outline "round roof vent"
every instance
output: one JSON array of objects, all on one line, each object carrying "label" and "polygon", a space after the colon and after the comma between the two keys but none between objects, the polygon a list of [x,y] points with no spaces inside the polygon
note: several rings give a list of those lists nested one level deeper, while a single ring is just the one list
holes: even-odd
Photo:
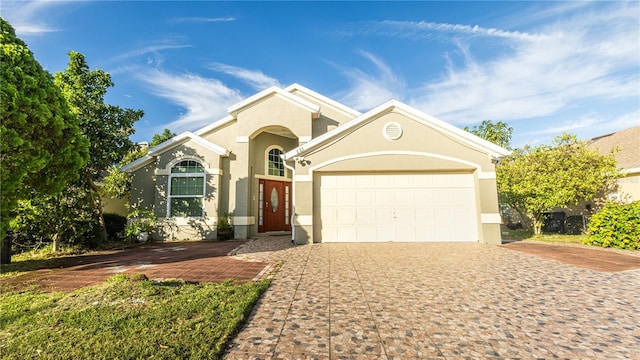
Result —
[{"label": "round roof vent", "polygon": [[383,135],[386,139],[391,140],[395,140],[399,139],[402,135],[402,128],[399,123],[395,122],[390,122],[386,124],[385,124],[383,128]]}]

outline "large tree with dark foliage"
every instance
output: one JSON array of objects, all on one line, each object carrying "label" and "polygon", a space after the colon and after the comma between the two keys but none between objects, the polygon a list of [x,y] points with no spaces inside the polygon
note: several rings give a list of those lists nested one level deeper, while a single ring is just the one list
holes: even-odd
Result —
[{"label": "large tree with dark foliage", "polygon": [[130,152],[133,144],[129,138],[134,132],[133,124],[143,116],[143,111],[106,104],[104,98],[108,89],[114,85],[109,74],[100,69],[90,70],[83,54],[73,51],[69,54],[69,62],[67,70],[55,74],[55,82],[59,87],[70,105],[72,111],[79,119],[79,125],[83,134],[90,144],[89,149],[90,159],[86,166],[79,172],[87,192],[94,200],[94,217],[98,223],[98,230],[96,234],[98,242],[105,241],[107,236],[102,211],[102,198],[95,181],[100,179],[111,165],[118,162]]},{"label": "large tree with dark foliage", "polygon": [[54,196],[62,191],[69,182],[77,178],[79,170],[86,166],[88,158],[88,140],[84,137],[80,128],[80,119],[70,108],[59,87],[55,85],[53,77],[42,68],[24,42],[15,35],[15,31],[8,22],[0,17],[0,194],[1,198],[0,217],[0,240],[5,237],[10,222],[18,206],[18,201],[36,194],[40,196]]}]

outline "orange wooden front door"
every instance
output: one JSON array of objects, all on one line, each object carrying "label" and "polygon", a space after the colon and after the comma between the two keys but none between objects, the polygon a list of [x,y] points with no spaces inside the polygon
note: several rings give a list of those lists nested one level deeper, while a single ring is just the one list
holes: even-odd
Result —
[{"label": "orange wooden front door", "polygon": [[261,206],[259,206],[259,219],[258,232],[279,231],[287,231],[291,230],[290,218],[291,214],[291,183],[288,182],[260,179],[260,198]]}]

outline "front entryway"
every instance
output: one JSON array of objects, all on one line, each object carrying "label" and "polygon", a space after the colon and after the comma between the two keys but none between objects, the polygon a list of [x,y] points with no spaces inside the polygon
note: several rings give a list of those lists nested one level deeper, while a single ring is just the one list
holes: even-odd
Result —
[{"label": "front entryway", "polygon": [[292,194],[290,182],[264,179],[260,179],[259,184],[258,233],[273,231],[291,231],[291,226],[290,218],[291,214],[291,198]]}]

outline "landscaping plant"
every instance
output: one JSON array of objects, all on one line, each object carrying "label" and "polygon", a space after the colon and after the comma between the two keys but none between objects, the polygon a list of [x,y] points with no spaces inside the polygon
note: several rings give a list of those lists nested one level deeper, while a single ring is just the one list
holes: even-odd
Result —
[{"label": "landscaping plant", "polygon": [[592,216],[589,226],[587,239],[585,239],[584,244],[607,247],[636,250],[640,249],[640,201],[636,201],[628,204],[607,203],[601,211]]}]

